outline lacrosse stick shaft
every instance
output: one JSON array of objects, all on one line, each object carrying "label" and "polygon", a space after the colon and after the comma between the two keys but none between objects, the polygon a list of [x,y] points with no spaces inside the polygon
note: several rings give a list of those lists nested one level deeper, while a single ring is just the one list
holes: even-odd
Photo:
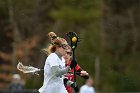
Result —
[{"label": "lacrosse stick shaft", "polygon": [[[71,43],[72,53],[73,54],[72,57],[72,62],[75,61],[75,50],[77,46],[78,38],[77,34],[74,32],[70,32],[68,33],[67,34],[67,35],[70,39]],[[74,66],[74,86],[76,87],[77,86],[76,83],[76,70]]]},{"label": "lacrosse stick shaft", "polygon": [[[76,87],[77,86],[76,81],[76,70],[74,66],[74,86]],[[72,58],[73,56],[73,60],[75,60],[75,49],[72,49],[73,54]],[[75,93],[77,93],[76,91]]]}]

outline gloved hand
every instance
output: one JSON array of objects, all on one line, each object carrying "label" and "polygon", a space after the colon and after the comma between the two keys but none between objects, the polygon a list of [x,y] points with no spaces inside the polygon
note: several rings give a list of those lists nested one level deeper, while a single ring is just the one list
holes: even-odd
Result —
[{"label": "gloved hand", "polygon": [[72,70],[74,67],[76,67],[77,63],[76,60],[72,60],[70,66]]},{"label": "gloved hand", "polygon": [[79,90],[79,88],[77,84],[75,86],[75,83],[72,83],[71,86],[74,90],[76,92],[80,91]]}]

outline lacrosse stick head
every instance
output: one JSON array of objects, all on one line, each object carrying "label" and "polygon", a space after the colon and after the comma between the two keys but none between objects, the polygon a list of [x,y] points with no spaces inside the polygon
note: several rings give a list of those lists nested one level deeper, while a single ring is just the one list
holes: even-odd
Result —
[{"label": "lacrosse stick head", "polygon": [[66,35],[70,38],[71,46],[72,49],[74,50],[77,46],[77,42],[79,42],[79,40],[78,35],[74,32],[68,32]]},{"label": "lacrosse stick head", "polygon": [[20,61],[17,65],[17,69],[22,72],[25,73],[30,73],[37,74],[38,70],[39,71],[41,70],[38,68],[36,68],[32,66],[24,66]]}]

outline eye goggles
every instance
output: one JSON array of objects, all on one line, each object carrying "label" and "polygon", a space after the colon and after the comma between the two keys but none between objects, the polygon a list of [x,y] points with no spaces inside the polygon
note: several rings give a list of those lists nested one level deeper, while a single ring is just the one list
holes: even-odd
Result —
[{"label": "eye goggles", "polygon": [[67,50],[67,54],[71,56],[72,54],[72,52],[68,52]]},{"label": "eye goggles", "polygon": [[67,49],[68,47],[68,45],[64,44],[60,45],[60,47],[64,48],[62,49]]}]

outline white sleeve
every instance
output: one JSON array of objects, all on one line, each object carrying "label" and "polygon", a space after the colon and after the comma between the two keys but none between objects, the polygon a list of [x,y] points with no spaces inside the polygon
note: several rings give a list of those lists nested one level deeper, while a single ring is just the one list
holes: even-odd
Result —
[{"label": "white sleeve", "polygon": [[52,73],[54,73],[57,77],[65,74],[70,70],[70,67],[69,66],[65,68],[61,69],[57,66],[53,66],[52,68],[51,66]]}]

